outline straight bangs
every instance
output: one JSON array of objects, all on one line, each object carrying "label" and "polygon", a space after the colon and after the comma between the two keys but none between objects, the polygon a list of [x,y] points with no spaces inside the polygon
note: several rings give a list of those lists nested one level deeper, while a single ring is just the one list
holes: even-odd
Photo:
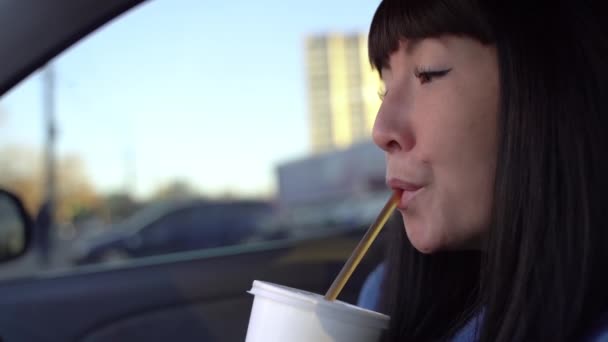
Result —
[{"label": "straight bangs", "polygon": [[477,40],[484,44],[490,44],[494,42],[494,34],[489,23],[488,12],[484,9],[479,1],[469,0],[388,0],[380,4],[373,18],[370,29],[368,43],[369,60],[373,68],[379,71],[388,66],[389,55],[398,49],[400,41],[411,39],[433,38],[448,34],[464,36],[468,36]]}]

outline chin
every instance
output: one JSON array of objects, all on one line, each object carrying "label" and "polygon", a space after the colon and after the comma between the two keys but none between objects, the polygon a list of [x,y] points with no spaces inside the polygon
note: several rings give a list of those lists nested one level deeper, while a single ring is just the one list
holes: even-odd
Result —
[{"label": "chin", "polygon": [[[424,254],[432,254],[447,249],[441,238],[441,234],[430,229],[420,222],[410,220],[410,223],[405,223],[405,231],[410,242],[418,251]],[[407,218],[403,215],[404,222],[408,222]]]},{"label": "chin", "polygon": [[417,250],[423,254],[433,254],[440,251],[445,250],[444,248],[439,245],[435,243],[423,240],[414,240],[410,237],[410,241],[416,250]]}]

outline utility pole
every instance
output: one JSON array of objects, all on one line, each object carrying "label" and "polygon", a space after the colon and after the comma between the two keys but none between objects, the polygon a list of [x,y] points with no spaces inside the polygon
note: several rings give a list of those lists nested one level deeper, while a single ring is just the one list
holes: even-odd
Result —
[{"label": "utility pole", "polygon": [[56,139],[57,133],[55,111],[56,107],[55,98],[55,74],[52,64],[47,64],[44,68],[42,73],[43,81],[43,109],[45,136],[45,184],[46,190],[43,204],[37,216],[36,229],[38,244],[40,255],[40,263],[47,267],[50,263],[52,245],[54,238],[56,200],[57,200],[56,189],[57,191],[56,176]]},{"label": "utility pole", "polygon": [[54,205],[56,192],[56,132],[55,105],[55,76],[53,66],[49,63],[44,70],[43,112],[45,124],[45,169],[46,173],[45,177],[46,189],[46,200]]}]

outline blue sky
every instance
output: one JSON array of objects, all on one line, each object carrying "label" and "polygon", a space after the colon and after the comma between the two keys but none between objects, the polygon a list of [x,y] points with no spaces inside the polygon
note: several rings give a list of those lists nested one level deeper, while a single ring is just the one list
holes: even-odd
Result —
[{"label": "blue sky", "polygon": [[[137,182],[134,187],[139,195],[149,194],[160,184],[176,179],[185,179],[207,194],[236,193],[246,195],[271,194],[274,190],[274,167],[279,163],[306,155],[309,151],[304,54],[304,39],[307,34],[333,32],[346,33],[367,31],[378,0],[321,0],[293,1],[267,0],[262,1],[240,0],[228,2],[192,0],[158,0],[149,2],[115,20],[61,55],[54,63],[57,80],[57,115],[60,131],[58,146],[61,154],[77,154],[83,159],[92,182],[101,191],[114,191],[124,186],[128,171],[127,156],[132,155]],[[42,137],[41,78],[36,73],[0,100],[0,110],[6,113],[0,124],[0,146],[16,144],[40,147]]]}]

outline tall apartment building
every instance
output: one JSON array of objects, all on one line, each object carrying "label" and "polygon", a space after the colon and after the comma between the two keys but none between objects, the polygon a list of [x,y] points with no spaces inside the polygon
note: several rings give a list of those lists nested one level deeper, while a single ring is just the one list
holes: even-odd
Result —
[{"label": "tall apartment building", "polygon": [[350,35],[328,34],[308,37],[306,43],[306,56],[307,66],[310,137],[313,152],[321,152],[345,147],[362,140],[369,140],[375,116],[380,105],[380,101],[377,94],[381,84],[377,73],[372,70],[367,55],[367,35],[363,34]]}]

